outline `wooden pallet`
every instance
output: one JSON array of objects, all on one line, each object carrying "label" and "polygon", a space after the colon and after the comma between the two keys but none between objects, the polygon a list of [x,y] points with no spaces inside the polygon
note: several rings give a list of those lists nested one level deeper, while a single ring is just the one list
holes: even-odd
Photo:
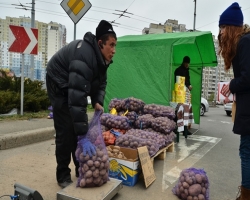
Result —
[{"label": "wooden pallet", "polygon": [[152,157],[151,158],[152,163],[153,163],[155,158],[162,160],[164,160],[166,157],[166,152],[173,152],[174,150],[174,142],[172,142],[172,143],[168,145],[168,146],[161,149]]}]

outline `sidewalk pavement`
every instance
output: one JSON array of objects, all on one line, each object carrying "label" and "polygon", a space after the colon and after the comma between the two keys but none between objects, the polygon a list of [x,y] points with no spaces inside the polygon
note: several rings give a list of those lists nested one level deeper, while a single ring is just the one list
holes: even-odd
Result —
[{"label": "sidewalk pavement", "polygon": [[[0,121],[0,150],[2,150],[12,148],[43,141],[48,140],[54,138],[55,130],[54,131],[53,119],[41,118],[36,118],[27,120],[5,121]],[[88,114],[90,120],[93,116],[93,112],[89,112]]]}]

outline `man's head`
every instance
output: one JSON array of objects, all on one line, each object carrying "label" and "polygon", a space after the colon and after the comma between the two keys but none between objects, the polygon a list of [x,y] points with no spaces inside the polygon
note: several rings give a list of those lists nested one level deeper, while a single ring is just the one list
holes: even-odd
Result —
[{"label": "man's head", "polygon": [[96,29],[96,39],[99,46],[102,54],[106,61],[109,63],[112,59],[115,53],[115,49],[117,40],[116,34],[113,29],[112,25],[108,22],[104,20],[102,20],[99,24]]},{"label": "man's head", "polygon": [[187,68],[189,67],[190,61],[190,57],[186,56],[183,58],[183,60],[182,64]]}]

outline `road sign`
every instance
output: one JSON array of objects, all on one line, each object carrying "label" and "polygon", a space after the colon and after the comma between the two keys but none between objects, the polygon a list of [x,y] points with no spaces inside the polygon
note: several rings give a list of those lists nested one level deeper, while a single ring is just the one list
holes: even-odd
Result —
[{"label": "road sign", "polygon": [[9,51],[12,52],[27,54],[33,54],[37,55],[38,53],[38,29],[33,28],[29,28],[21,26],[19,26],[9,25],[10,30],[9,33]]},{"label": "road sign", "polygon": [[76,25],[80,19],[84,16],[87,11],[91,8],[92,4],[87,0],[63,0],[61,3],[61,5],[65,11],[69,16]]}]

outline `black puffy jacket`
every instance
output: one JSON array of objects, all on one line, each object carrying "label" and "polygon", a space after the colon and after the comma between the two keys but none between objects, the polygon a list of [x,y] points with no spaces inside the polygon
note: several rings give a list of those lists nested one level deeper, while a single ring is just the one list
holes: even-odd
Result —
[{"label": "black puffy jacket", "polygon": [[68,104],[71,115],[74,125],[75,133],[78,135],[84,135],[88,129],[88,118],[86,113],[87,109],[87,96],[91,96],[92,107],[97,103],[103,105],[104,98],[107,81],[107,69],[109,65],[106,65],[103,57],[99,48],[95,37],[92,33],[88,32],[84,36],[83,40],[76,40],[70,43],[58,51],[50,60],[47,65],[47,73],[50,78],[57,87],[62,91],[63,95],[68,96]]}]

